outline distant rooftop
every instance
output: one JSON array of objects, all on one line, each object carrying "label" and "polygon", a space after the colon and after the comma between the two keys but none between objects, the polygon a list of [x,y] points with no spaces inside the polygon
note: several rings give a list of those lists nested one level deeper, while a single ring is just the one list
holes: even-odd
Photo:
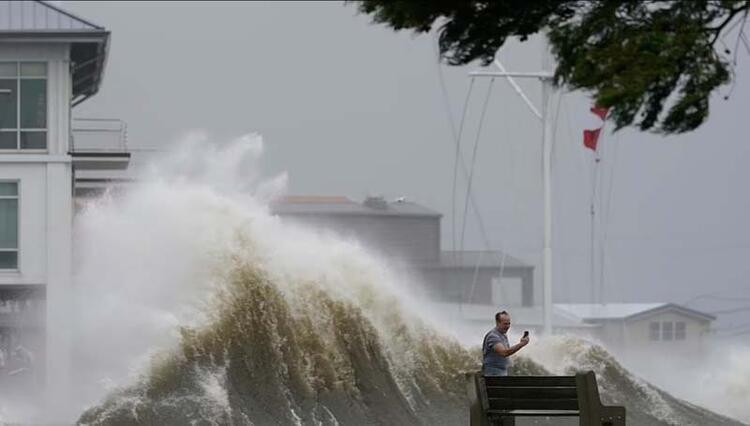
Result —
[{"label": "distant rooftop", "polygon": [[616,320],[626,320],[658,312],[664,310],[674,310],[679,311],[687,315],[709,320],[717,319],[712,315],[671,303],[608,303],[606,304],[555,304],[555,309],[559,310],[563,313],[579,318],[585,321]]},{"label": "distant rooftop", "polygon": [[381,197],[369,197],[360,203],[343,196],[286,196],[272,203],[272,211],[277,214],[284,215],[353,215],[376,216],[404,216],[441,217],[439,213],[416,203],[401,199],[393,201],[388,201]]},{"label": "distant rooftop", "polygon": [[100,86],[107,57],[109,32],[104,28],[44,1],[12,1],[2,0],[0,4],[0,43],[37,41],[48,43],[70,43],[71,47],[70,58],[72,63],[74,106],[96,93]]},{"label": "distant rooftop", "polygon": [[355,202],[348,198],[343,196],[287,196],[277,201],[278,203],[289,204],[354,204]]},{"label": "distant rooftop", "polygon": [[0,32],[35,32],[39,31],[52,32],[104,31],[104,28],[99,26],[43,1],[0,1]]}]

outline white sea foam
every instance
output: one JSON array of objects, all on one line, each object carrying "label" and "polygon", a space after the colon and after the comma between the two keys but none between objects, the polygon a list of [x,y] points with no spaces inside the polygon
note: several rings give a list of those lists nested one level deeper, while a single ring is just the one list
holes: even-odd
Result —
[{"label": "white sea foam", "polygon": [[[290,299],[298,296],[297,287],[312,282],[331,297],[355,303],[378,330],[388,330],[394,317],[411,316],[400,308],[410,297],[404,290],[408,285],[398,278],[390,267],[355,241],[344,240],[329,232],[314,231],[284,222],[269,213],[267,202],[283,193],[286,179],[284,174],[261,182],[258,162],[263,150],[261,139],[255,135],[245,136],[222,146],[208,143],[204,135],[197,133],[190,136],[180,148],[149,168],[139,183],[124,194],[106,196],[87,204],[76,220],[77,273],[75,278],[77,307],[73,324],[77,334],[76,353],[79,371],[73,372],[82,397],[77,407],[94,402],[112,388],[135,380],[157,353],[174,347],[178,340],[178,327],[197,327],[209,320],[212,301],[219,284],[224,278],[222,268],[227,258],[240,253],[244,260],[262,269]],[[383,342],[398,382],[413,369],[414,350],[403,346],[403,336],[384,333]],[[226,402],[219,389],[218,377],[209,375],[205,394],[221,406]],[[335,337],[329,330],[321,329],[321,337],[333,343]],[[304,309],[306,300],[295,298],[294,303]],[[279,336],[275,345],[284,344]]]}]

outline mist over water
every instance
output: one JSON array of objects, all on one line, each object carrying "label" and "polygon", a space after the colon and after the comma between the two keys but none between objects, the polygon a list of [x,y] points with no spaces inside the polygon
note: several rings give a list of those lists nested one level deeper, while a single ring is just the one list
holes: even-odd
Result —
[{"label": "mist over water", "polygon": [[198,326],[206,322],[220,285],[222,265],[240,242],[240,230],[275,221],[256,200],[265,199],[278,188],[283,189],[285,175],[266,182],[257,182],[257,162],[263,149],[260,137],[247,136],[222,146],[210,143],[204,134],[193,133],[177,148],[147,167],[137,183],[125,193],[112,193],[87,203],[76,219],[76,306],[73,325],[78,334],[78,342],[75,346],[76,376],[80,378],[90,403],[107,391],[136,377],[149,365],[154,355],[175,347],[179,340],[179,327]]},{"label": "mist over water", "polygon": [[750,348],[741,344],[718,340],[709,340],[708,348],[704,351],[685,357],[677,354],[636,358],[637,359],[623,359],[624,366],[674,396],[750,424],[750,352]]},{"label": "mist over water", "polygon": [[[595,371],[603,400],[615,405],[627,405],[628,424],[652,424],[654,418],[672,425],[701,424],[725,424],[728,420],[707,411],[709,410],[745,423],[750,422],[747,404],[749,395],[747,385],[749,381],[746,359],[739,364],[724,362],[728,359],[740,360],[743,352],[740,348],[729,347],[721,354],[697,354],[689,359],[678,356],[664,357],[625,358],[624,362],[597,344],[572,336],[557,336],[539,341],[525,354],[532,360],[544,366],[551,374],[568,374],[575,371],[590,370]],[[643,414],[653,419],[643,419]]]},{"label": "mist over water", "polygon": [[[277,370],[279,377],[249,378],[245,386],[267,386],[258,392],[278,395],[270,405],[284,403],[290,418],[315,418],[338,409],[335,403],[307,408],[304,394],[343,393],[340,398],[355,398],[368,361],[389,371],[384,382],[372,376],[376,386],[391,387],[397,405],[420,404],[419,387],[412,383],[413,371],[436,354],[449,359],[433,359],[433,381],[440,379],[440,362],[462,364],[450,366],[451,375],[471,367],[472,360],[457,343],[447,342],[402,304],[410,304],[406,283],[398,279],[387,265],[357,243],[282,223],[258,200],[268,200],[283,190],[285,176],[264,182],[255,181],[262,145],[258,137],[244,137],[219,149],[206,148],[195,138],[126,194],[102,198],[88,206],[79,217],[78,232],[82,249],[79,279],[82,310],[87,311],[80,316],[82,340],[80,347],[92,398],[120,384],[134,382],[153,384],[137,373],[152,372],[154,355],[183,351],[211,352],[211,361],[190,366],[201,406],[216,407],[216,415],[230,415],[218,408],[228,404],[226,371],[241,367],[230,362],[232,354],[269,371]],[[231,327],[221,332],[246,337],[253,348],[238,350],[222,337],[221,349],[214,352],[205,346],[216,337],[216,327]],[[158,363],[190,363],[183,357],[166,357]],[[347,347],[360,339],[363,347]],[[96,386],[104,378],[108,387]],[[85,307],[86,302],[96,301],[95,306]],[[128,397],[118,401],[127,405]]]},{"label": "mist over water", "polygon": [[[441,324],[439,313],[425,313],[410,278],[358,243],[332,234],[292,225],[270,214],[267,203],[285,192],[287,175],[261,180],[262,139],[254,134],[223,144],[212,144],[205,135],[194,133],[175,150],[153,164],[126,193],[112,193],[87,203],[75,219],[75,282],[69,319],[74,338],[69,392],[51,398],[56,402],[33,414],[17,406],[5,411],[3,420],[23,421],[32,418],[93,424],[381,424],[462,424],[468,419],[463,373],[478,368],[480,357],[475,344],[463,345],[448,335],[450,324]],[[730,420],[685,403],[633,376],[602,348],[571,336],[534,341],[516,361],[515,374],[568,374],[587,369],[596,370],[605,402],[628,406],[629,424],[666,425],[737,424]],[[737,355],[737,370],[713,377],[715,391],[733,395],[733,400],[676,394],[744,421],[747,390],[745,355]]]}]

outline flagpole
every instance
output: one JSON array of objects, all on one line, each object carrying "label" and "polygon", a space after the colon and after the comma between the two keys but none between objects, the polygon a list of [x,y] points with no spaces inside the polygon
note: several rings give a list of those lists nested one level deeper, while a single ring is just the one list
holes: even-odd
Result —
[{"label": "flagpole", "polygon": [[602,228],[601,215],[596,215],[597,209],[600,214],[603,208],[602,203],[597,203],[598,193],[603,191],[603,173],[600,174],[600,169],[599,165],[601,158],[598,141],[600,135],[605,126],[608,110],[596,106],[591,108],[591,112],[598,116],[602,121],[602,125],[596,129],[590,129],[584,130],[584,146],[592,150],[594,157],[594,164],[591,178],[592,184],[592,191],[590,205],[590,303],[594,304],[603,302],[603,248],[602,246],[600,256],[602,263],[600,270],[600,279],[598,292],[595,278],[596,252],[595,246],[597,225],[598,218],[598,228]]},{"label": "flagpole", "polygon": [[[595,291],[596,287],[595,272],[595,242],[596,220],[596,210],[597,190],[598,184],[599,164],[598,151],[595,151],[594,156],[594,163],[592,175],[592,192],[590,206],[590,289],[590,303],[595,304],[597,300]],[[598,144],[596,148],[598,149]]]},{"label": "flagpole", "polygon": [[[543,306],[542,315],[543,333],[548,336],[552,334],[552,250],[551,246],[552,232],[551,172],[551,160],[553,137],[551,106],[550,100],[555,89],[553,82],[554,75],[551,71],[552,62],[550,53],[545,42],[543,57],[543,72],[508,72],[499,60],[495,59],[494,64],[501,71],[497,72],[485,71],[477,71],[469,73],[470,76],[479,77],[504,77],[525,103],[532,113],[539,118],[542,123],[542,173],[544,216],[543,271]],[[536,78],[542,83],[542,106],[540,113],[513,78]]]},{"label": "flagpole", "polygon": [[[543,281],[543,333],[549,337],[552,333],[551,317],[552,313],[552,251],[551,247],[552,231],[551,175],[551,161],[553,134],[550,106],[551,93],[554,89],[551,77],[541,79],[542,87],[543,159],[544,216]],[[550,53],[545,43],[543,54],[543,70],[549,72],[551,64]]]}]

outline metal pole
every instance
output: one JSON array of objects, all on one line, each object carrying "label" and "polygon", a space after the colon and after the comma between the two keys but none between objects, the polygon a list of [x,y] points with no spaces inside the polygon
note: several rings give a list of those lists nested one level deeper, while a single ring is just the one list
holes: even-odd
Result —
[{"label": "metal pole", "polygon": [[[494,64],[499,68],[501,72],[511,86],[516,92],[524,101],[537,118],[541,119],[541,115],[530,100],[524,93],[518,84],[514,81],[514,73],[509,73],[498,59],[494,59]],[[515,73],[516,77],[519,73]],[[522,77],[526,77],[529,75],[525,75]]]},{"label": "metal pole", "polygon": [[[543,78],[542,83],[542,111],[543,133],[543,182],[544,204],[544,217],[543,280],[543,331],[546,336],[550,336],[552,332],[552,259],[551,239],[552,233],[551,188],[551,157],[553,136],[551,106],[550,100],[553,89],[551,78]],[[543,70],[548,71],[550,65],[550,56],[545,45],[543,55]]]},{"label": "metal pole", "polygon": [[594,200],[595,195],[592,195],[592,201],[590,207],[590,288],[590,303],[596,303],[595,290],[595,208],[593,198]]},{"label": "metal pole", "polygon": [[500,77],[531,78],[544,79],[553,77],[553,73],[545,71],[539,72],[521,72],[507,71],[498,60],[495,60],[495,64],[501,71],[484,71],[482,70],[469,72],[468,75],[474,77]]},{"label": "metal pole", "polygon": [[[554,88],[552,79],[554,75],[551,71],[552,62],[550,52],[545,44],[543,56],[543,72],[507,72],[499,61],[494,62],[501,72],[476,71],[468,74],[472,76],[487,77],[505,77],[534,114],[541,119],[543,126],[543,158],[542,175],[544,198],[544,236],[543,259],[543,331],[545,335],[552,335],[552,259],[551,240],[552,228],[551,195],[551,160],[553,136],[551,106],[550,101]],[[542,108],[541,115],[512,78],[535,78],[540,80],[542,84]]]}]

